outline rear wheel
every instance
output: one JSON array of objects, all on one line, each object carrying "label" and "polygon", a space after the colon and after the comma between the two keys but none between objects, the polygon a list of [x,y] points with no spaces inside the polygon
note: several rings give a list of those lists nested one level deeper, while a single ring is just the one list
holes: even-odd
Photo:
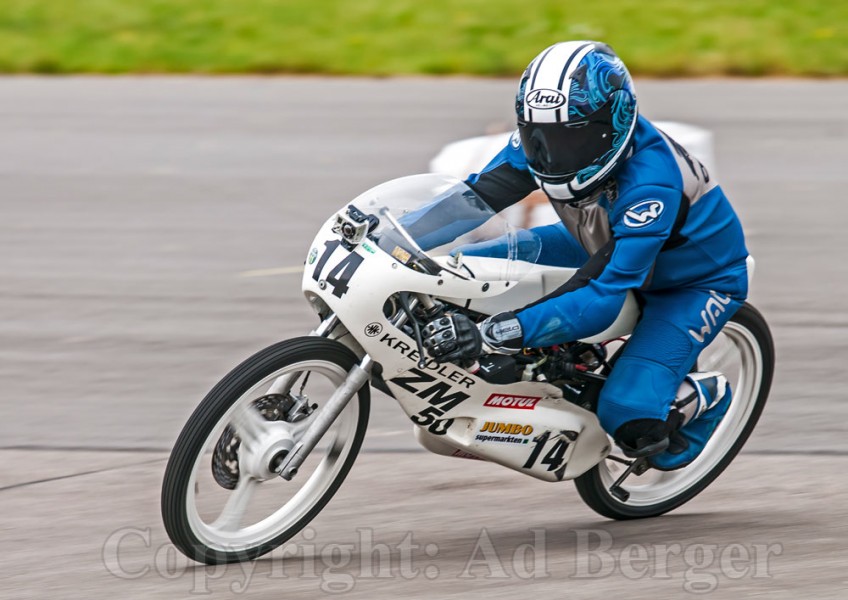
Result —
[{"label": "rear wheel", "polygon": [[574,481],[582,500],[600,515],[615,519],[631,519],[657,516],[681,506],[706,488],[726,468],[741,449],[755,427],[768,397],[774,370],[774,348],[771,334],[763,317],[753,306],[746,304],[740,308],[710,345],[698,357],[698,371],[720,371],[726,375],[733,391],[730,408],[699,457],[685,468],[667,472],[651,469],[639,476],[631,475],[622,486],[630,493],[627,501],[623,502],[610,494],[609,489],[626,467],[623,463],[606,459]]},{"label": "rear wheel", "polygon": [[215,386],[190,417],[174,446],[164,477],[161,504],[164,526],[174,545],[192,559],[211,564],[251,560],[279,546],[303,528],[323,509],[342,483],[358,454],[367,426],[370,402],[369,387],[365,384],[351,400],[290,482],[280,478],[275,470],[321,411],[324,404],[342,383],[358,358],[340,342],[314,337],[302,337],[275,344],[247,359]]}]

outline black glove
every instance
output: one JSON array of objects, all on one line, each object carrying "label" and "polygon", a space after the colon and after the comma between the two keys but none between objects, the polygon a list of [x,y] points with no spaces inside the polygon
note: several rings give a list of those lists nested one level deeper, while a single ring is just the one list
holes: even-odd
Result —
[{"label": "black glove", "polygon": [[442,317],[427,324],[424,328],[424,346],[432,357],[441,362],[451,362],[470,361],[482,355],[491,353],[512,354],[519,352],[523,347],[523,331],[520,323],[513,312],[503,312],[488,318],[480,323],[479,327],[461,313],[449,313]]},{"label": "black glove", "polygon": [[446,315],[427,324],[423,330],[423,344],[429,355],[439,362],[457,362],[473,360],[482,354],[482,337],[476,325],[467,317],[460,313],[447,313]]}]

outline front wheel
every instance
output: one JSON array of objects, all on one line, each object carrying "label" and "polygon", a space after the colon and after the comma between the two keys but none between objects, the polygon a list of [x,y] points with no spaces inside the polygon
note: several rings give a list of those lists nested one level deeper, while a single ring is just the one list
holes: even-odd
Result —
[{"label": "front wheel", "polygon": [[630,493],[625,503],[610,494],[609,489],[624,469],[624,465],[613,460],[606,459],[574,481],[582,500],[597,513],[613,519],[631,519],[657,516],[683,505],[702,491],[726,468],[741,449],[756,425],[768,397],[774,370],[774,347],[769,329],[762,315],[751,305],[745,304],[734,315],[712,343],[698,357],[698,371],[721,371],[729,380],[733,396],[729,409],[703,451],[690,465],[678,470],[666,472],[651,469],[639,476],[631,475],[622,486]]},{"label": "front wheel", "polygon": [[357,457],[367,426],[370,404],[369,387],[365,384],[353,397],[290,482],[280,478],[275,471],[358,360],[341,342],[315,337],[302,337],[275,344],[247,359],[217,384],[192,414],[178,438],[165,471],[161,501],[163,521],[170,539],[180,551],[197,561],[212,564],[251,560],[272,550],[296,534],[318,514],[337,491]]}]

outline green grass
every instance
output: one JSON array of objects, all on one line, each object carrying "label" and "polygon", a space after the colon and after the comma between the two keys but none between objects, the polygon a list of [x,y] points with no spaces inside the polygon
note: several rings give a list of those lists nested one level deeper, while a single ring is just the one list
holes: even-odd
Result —
[{"label": "green grass", "polygon": [[425,0],[114,0],[0,0],[0,73],[236,73],[441,74],[516,75],[536,53],[553,42],[568,39],[600,39],[612,44],[635,74],[661,76],[742,75],[845,76],[848,72],[848,2],[842,0]]}]

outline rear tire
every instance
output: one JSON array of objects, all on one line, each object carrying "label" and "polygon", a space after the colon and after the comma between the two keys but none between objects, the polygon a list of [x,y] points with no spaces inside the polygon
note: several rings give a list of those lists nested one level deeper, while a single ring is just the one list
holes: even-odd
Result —
[{"label": "rear tire", "polygon": [[[608,518],[623,520],[658,516],[681,506],[701,492],[724,471],[741,449],[754,429],[768,398],[774,371],[774,346],[770,331],[762,315],[752,306],[746,303],[734,315],[713,343],[700,354],[699,369],[724,371],[729,377],[733,392],[731,407],[700,456],[688,466],[677,471],[661,472],[652,469],[642,476],[631,475],[625,482],[624,487],[630,494],[628,501],[623,502],[611,495],[609,488],[624,466],[607,459],[574,480],[577,490],[584,502],[597,513]],[[735,369],[733,373],[726,372],[730,368]]]},{"label": "rear tire", "polygon": [[[275,344],[250,357],[221,380],[203,400],[188,420],[175,444],[165,471],[161,497],[161,510],[166,531],[176,547],[188,557],[207,565],[252,560],[274,549],[295,535],[321,511],[339,488],[356,459],[367,428],[370,403],[369,385],[364,385],[346,406],[325,438],[330,438],[329,447],[312,475],[308,475],[303,467],[290,483],[276,476],[258,478],[245,474],[244,467],[238,473],[239,486],[258,489],[270,490],[271,515],[250,526],[240,525],[251,507],[231,498],[240,490],[229,492],[212,479],[209,461],[224,430],[234,422],[236,411],[255,406],[256,398],[267,394],[269,383],[288,373],[298,373],[297,383],[303,382],[300,395],[307,384],[302,375],[313,384],[317,378],[324,393],[335,388],[358,361],[357,357],[340,342],[316,337],[301,337]],[[209,496],[226,498],[223,510],[214,522],[208,522],[197,496],[200,489],[208,490]],[[270,424],[284,433],[297,424],[281,420]],[[274,501],[277,495],[294,494],[280,509]],[[314,413],[319,413],[326,397],[314,398],[310,395],[308,403],[318,403]],[[245,491],[245,504],[255,500],[255,491]],[[319,451],[317,447],[307,460],[318,460]],[[229,511],[241,510],[236,517],[224,515]],[[275,437],[264,433],[263,442]],[[247,454],[243,443],[238,452]]]}]

